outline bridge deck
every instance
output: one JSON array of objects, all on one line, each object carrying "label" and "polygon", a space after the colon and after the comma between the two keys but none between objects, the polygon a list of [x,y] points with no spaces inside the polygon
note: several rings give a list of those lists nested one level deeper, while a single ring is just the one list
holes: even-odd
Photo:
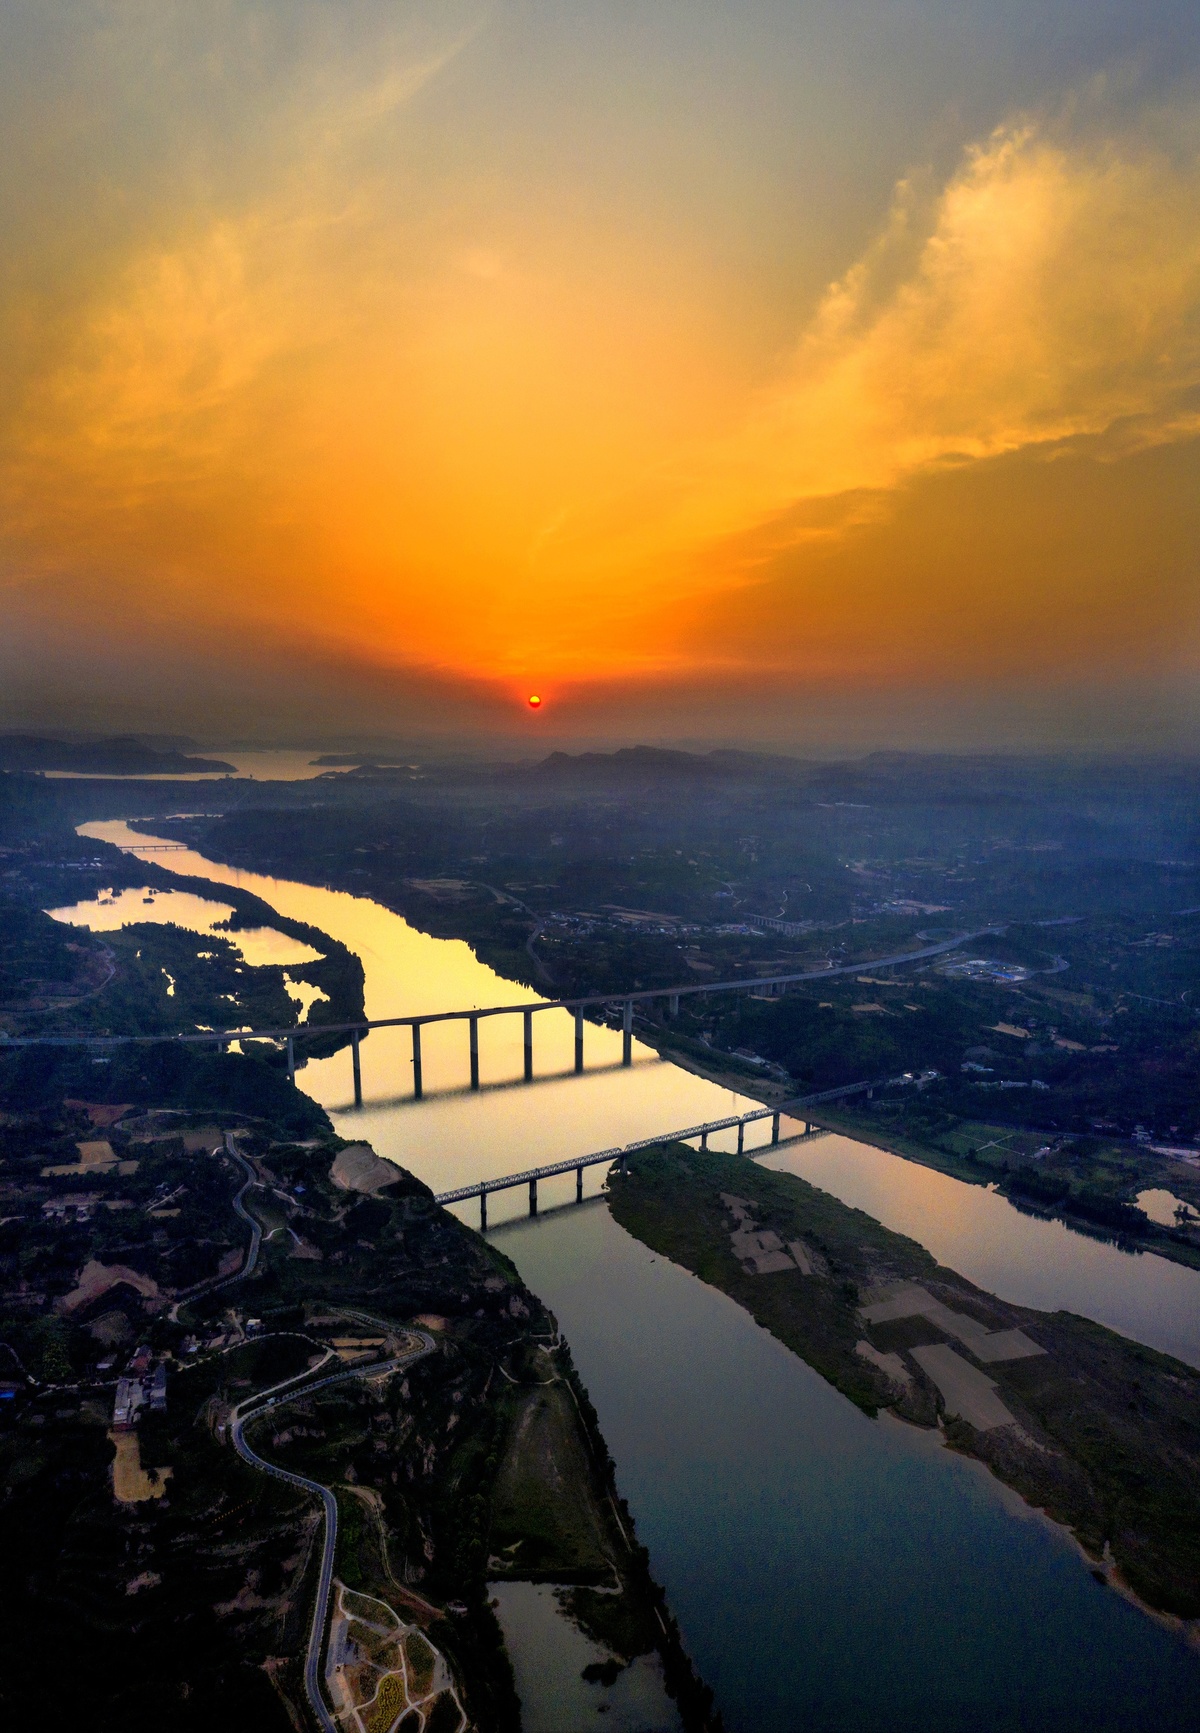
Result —
[{"label": "bridge deck", "polygon": [[99,1036],[82,1033],[1,1038],[0,1048],[33,1045],[108,1047],[134,1043],[224,1043],[235,1039],[284,1041],[335,1034],[362,1034],[378,1028],[417,1027],[435,1023],[565,1010],[577,1013],[600,1006],[626,1005],[724,992],[744,992],[828,979],[929,959],[979,938],[1005,930],[994,926],[978,930],[910,952],[821,969],[763,977],[746,977],[715,983],[682,983],[672,986],[628,992],[594,994],[558,1000],[537,1000],[497,1006],[484,1006],[340,1023],[309,1023],[288,1028],[230,1029],[172,1034]]},{"label": "bridge deck", "polygon": [[[483,1181],[435,1195],[435,1202],[445,1205],[480,1197],[551,1177],[568,1174],[593,1165],[622,1163],[633,1153],[663,1144],[682,1141],[773,1117],[778,1110],[767,1108],[744,1115],[725,1118],[659,1134],[623,1145],[500,1177]],[[795,1142],[797,1138],[787,1138],[785,1142]]]}]

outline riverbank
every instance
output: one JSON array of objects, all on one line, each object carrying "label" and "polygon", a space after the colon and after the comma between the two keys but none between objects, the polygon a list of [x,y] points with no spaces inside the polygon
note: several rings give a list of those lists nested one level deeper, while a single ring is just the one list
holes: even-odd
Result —
[{"label": "riverbank", "polygon": [[[1156,1187],[1180,1198],[1193,1212],[1200,1212],[1200,1170],[1141,1145],[1130,1151],[1103,1139],[1088,1140],[1098,1148],[1080,1147],[1080,1141],[1022,1127],[947,1118],[936,1136],[906,1123],[905,1101],[894,1093],[868,1106],[861,1097],[849,1102],[823,1102],[804,1112],[806,1121],[973,1186],[997,1188],[1018,1211],[1062,1224],[1087,1237],[1153,1253],[1188,1269],[1200,1269],[1200,1238],[1195,1227],[1173,1227],[1146,1218],[1135,1202],[1139,1193]],[[795,1098],[794,1088],[768,1076],[750,1063],[660,1026],[645,1033],[663,1058],[697,1076],[773,1107]]]},{"label": "riverbank", "polygon": [[[601,1203],[551,1212],[555,1187],[545,1187],[542,1217],[494,1233],[561,1323],[597,1410],[623,1493],[698,1669],[713,1687],[731,1733],[793,1733],[798,1717],[815,1733],[909,1733],[932,1720],[998,1733],[1051,1724],[1068,1733],[1125,1733],[1130,1724],[1190,1733],[1200,1689],[1193,1657],[1079,1569],[1073,1545],[972,1460],[946,1451],[933,1429],[872,1421],[733,1301],[629,1237]],[[521,1085],[520,1020],[481,1023],[482,1092],[467,1091],[465,1042],[432,1038],[425,1049],[426,1100],[412,1101],[407,1031],[376,1031],[364,1052],[365,1108],[352,1109],[348,1053],[306,1065],[291,1096],[311,1110],[319,1099],[344,1138],[373,1145],[435,1187],[513,1171],[544,1151],[560,1157],[728,1113],[747,1098],[741,1078],[736,1098],[636,1046],[632,1070],[619,1067],[620,1033],[588,1029],[586,1075],[571,1076],[571,1017],[551,1012],[538,1025],[535,1086]],[[1155,1342],[1163,1319],[1193,1314],[1192,1273],[1047,1229],[994,1196],[834,1136],[774,1152],[780,1161],[812,1162],[837,1197],[870,1157],[909,1209],[901,1225],[956,1264],[963,1207],[992,1205],[977,1237],[1000,1261],[983,1286],[1016,1271],[1017,1300],[1087,1311]],[[215,884],[234,883],[341,941],[365,962],[370,1015],[512,1001],[520,996],[459,943],[420,935],[368,898],[242,874],[185,852],[177,864]],[[372,1406],[362,1406],[355,1463],[363,1487],[380,1468]],[[284,1269],[332,1273],[281,1229],[269,1243]],[[424,1532],[446,1560],[437,1532],[416,1526],[392,1567],[425,1569]],[[434,1491],[422,1474],[423,1425],[400,1444],[418,1494]],[[1046,1275],[1035,1295],[1023,1291],[1030,1262]],[[864,1207],[896,1226],[889,1207],[867,1196]],[[395,1301],[385,1273],[372,1311]],[[105,827],[106,840],[125,842],[125,827]],[[468,1462],[458,1487],[476,1485]]]},{"label": "riverbank", "polygon": [[1200,1455],[1194,1427],[1200,1377],[1193,1369],[1068,1313],[1039,1313],[998,1300],[938,1264],[922,1247],[799,1180],[728,1156],[679,1147],[640,1155],[609,1182],[614,1219],[643,1242],[722,1290],[868,1414],[887,1407],[915,1424],[942,1424],[951,1447],[983,1461],[996,1476],[1072,1530],[1093,1560],[1111,1558],[1133,1591],[1150,1607],[1188,1621],[1200,1617]]},{"label": "riverbank", "polygon": [[1157,1187],[1177,1195],[1194,1209],[1200,1206],[1200,1171],[1144,1147],[1124,1148],[1096,1139],[1099,1148],[1079,1154],[1077,1142],[1023,1127],[979,1122],[954,1122],[935,1139],[898,1124],[881,1123],[881,1113],[850,1104],[822,1104],[814,1116],[820,1125],[973,1185],[994,1186],[1019,1210],[1063,1223],[1077,1233],[1147,1251],[1191,1269],[1200,1269],[1200,1244],[1193,1229],[1171,1227],[1147,1218],[1134,1201],[1141,1192]]},{"label": "riverbank", "polygon": [[[570,1581],[569,1617],[600,1647],[606,1677],[649,1655],[690,1733],[719,1727],[616,1488],[612,1458],[555,1320],[498,1248],[435,1205],[426,1186],[392,1166],[381,1190],[358,1182],[318,1106],[291,1089],[309,1112],[299,1141],[290,1120],[234,1117],[208,1101],[204,1114],[75,1100],[0,1114],[0,1157],[8,1209],[3,1248],[13,1268],[37,1269],[38,1286],[6,1284],[0,1307],[8,1386],[0,1417],[0,1481],[21,1495],[0,1500],[0,1537],[20,1605],[8,1629],[27,1665],[8,1674],[37,1683],[54,1664],[55,1606],[71,1604],[80,1683],[94,1716],[120,1713],[132,1731],[148,1725],[124,1691],[135,1675],[161,1696],[185,1687],[212,1724],[212,1688],[224,1691],[229,1727],[279,1729],[303,1716],[303,1656],[312,1583],[312,1499],[236,1463],[227,1447],[245,1394],[314,1371],[313,1389],[256,1409],[246,1424],[262,1460],[331,1492],[338,1506],[337,1579],[422,1626],[476,1725],[513,1730],[521,1720],[488,1579]],[[396,1370],[415,1318],[432,1353]],[[225,1054],[221,1074],[260,1076],[256,1060]],[[138,1502],[137,1565],[128,1562],[127,1506]],[[80,1154],[103,1149],[80,1192]],[[84,1703],[65,1690],[59,1705],[86,1720]],[[250,1266],[244,1256],[248,1220],[261,1252]],[[12,1703],[34,1713],[23,1683]]]}]

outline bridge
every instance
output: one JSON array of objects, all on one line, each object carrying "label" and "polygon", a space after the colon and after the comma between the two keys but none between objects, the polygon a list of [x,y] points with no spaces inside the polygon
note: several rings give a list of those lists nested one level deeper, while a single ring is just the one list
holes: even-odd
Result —
[{"label": "bridge", "polygon": [[[737,1154],[745,1154],[745,1127],[767,1119],[771,1121],[770,1147],[787,1145],[827,1133],[802,1116],[801,1110],[821,1102],[842,1099],[860,1093],[871,1095],[876,1088],[909,1083],[912,1079],[907,1077],[865,1081],[793,1099],[776,1107],[764,1107],[672,1131],[668,1131],[622,1145],[507,1175],[475,1182],[434,1195],[437,1203],[443,1206],[479,1198],[481,1232],[487,1229],[487,1199],[490,1194],[529,1185],[529,1215],[538,1215],[538,1181],[576,1172],[576,1202],[583,1201],[583,1170],[590,1166],[616,1164],[621,1170],[633,1153],[665,1144],[700,1138],[700,1149],[707,1149],[709,1136],[722,1130],[737,1128]],[[780,1134],[781,1117],[797,1118],[804,1127],[803,1132],[782,1140]]]},{"label": "bridge", "polygon": [[668,1017],[677,1016],[682,998],[723,993],[777,994],[797,984],[823,982],[873,969],[896,967],[942,955],[974,940],[1004,931],[1003,926],[989,926],[905,953],[814,970],[767,976],[742,977],[721,982],[689,983],[622,993],[603,993],[496,1006],[481,1006],[351,1022],[311,1024],[300,1028],[228,1029],[170,1034],[99,1036],[88,1033],[0,1037],[0,1051],[20,1046],[83,1046],[100,1049],[147,1043],[215,1044],[226,1049],[231,1041],[269,1040],[285,1047],[289,1081],[295,1082],[296,1042],[309,1036],[323,1038],[334,1033],[350,1036],[355,1106],[362,1106],[360,1039],[374,1029],[408,1027],[411,1031],[414,1099],[423,1097],[422,1028],[447,1021],[468,1023],[470,1088],[480,1088],[478,1031],[481,1018],[522,1016],[524,1081],[533,1080],[533,1017],[538,1014],[562,1009],[574,1014],[574,1071],[584,1071],[584,1021],[587,1010],[621,1007],[622,1065],[631,1066],[634,1006],[666,1001]]}]

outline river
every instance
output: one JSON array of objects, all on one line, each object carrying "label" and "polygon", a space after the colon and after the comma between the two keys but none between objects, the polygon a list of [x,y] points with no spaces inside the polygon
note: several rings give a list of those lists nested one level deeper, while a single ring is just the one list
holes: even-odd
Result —
[{"label": "river", "polygon": [[[700,1672],[713,1687],[730,1733],[791,1733],[799,1728],[897,1733],[933,1725],[1005,1733],[1029,1729],[1192,1729],[1200,1719],[1200,1659],[1178,1639],[1093,1580],[1070,1540],[972,1463],[888,1417],[870,1421],[728,1300],[629,1238],[599,1200],[520,1220],[520,1194],[512,1194],[497,1240],[560,1318],[617,1464],[618,1479]],[[619,1033],[587,1027],[585,1076],[571,1076],[573,1023],[565,1013],[535,1018],[536,1081],[523,1085],[520,1018],[482,1021],[480,1093],[468,1091],[465,1026],[427,1028],[423,1055],[426,1099],[414,1103],[408,1031],[375,1032],[363,1045],[364,1107],[353,1108],[348,1053],[304,1066],[297,1082],[325,1105],[343,1136],[365,1138],[440,1189],[742,1110],[753,1104],[635,1046],[634,1067],[621,1069]],[[1012,1301],[1076,1310],[1200,1365],[1200,1275],[1150,1255],[1136,1257],[1013,1210],[1003,1198],[838,1136],[771,1153],[771,1165],[786,1166],[924,1243],[944,1262]],[[188,851],[155,858],[175,871],[251,890],[275,909],[338,937],[364,960],[367,1017],[531,1001],[537,996],[494,975],[461,942],[431,939],[367,898],[235,870]],[[116,823],[93,823],[83,833],[135,849],[152,840]],[[59,916],[92,923],[83,905]]]}]

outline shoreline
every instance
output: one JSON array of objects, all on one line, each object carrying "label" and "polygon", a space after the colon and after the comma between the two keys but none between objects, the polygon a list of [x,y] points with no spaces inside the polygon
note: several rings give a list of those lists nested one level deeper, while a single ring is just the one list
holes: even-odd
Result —
[{"label": "shoreline", "polygon": [[[1027,1507],[1071,1533],[1090,1569],[1195,1646],[1200,1646],[1200,1556],[1194,1542],[1200,1520],[1188,1443],[1200,1376],[1194,1369],[1067,1312],[1043,1313],[1001,1300],[936,1261],[922,1246],[790,1174],[681,1146],[641,1156],[609,1184],[608,1205],[615,1221],[636,1238],[725,1294],[828,1382],[872,1417],[882,1412],[938,1434],[947,1447],[976,1462]],[[782,1251],[769,1251],[762,1271],[738,1238],[752,1232],[803,1254],[796,1268]],[[759,1220],[730,1227],[733,1192],[741,1193],[742,1218]],[[1133,1584],[1126,1566],[1133,1560],[1143,1581]]]}]

